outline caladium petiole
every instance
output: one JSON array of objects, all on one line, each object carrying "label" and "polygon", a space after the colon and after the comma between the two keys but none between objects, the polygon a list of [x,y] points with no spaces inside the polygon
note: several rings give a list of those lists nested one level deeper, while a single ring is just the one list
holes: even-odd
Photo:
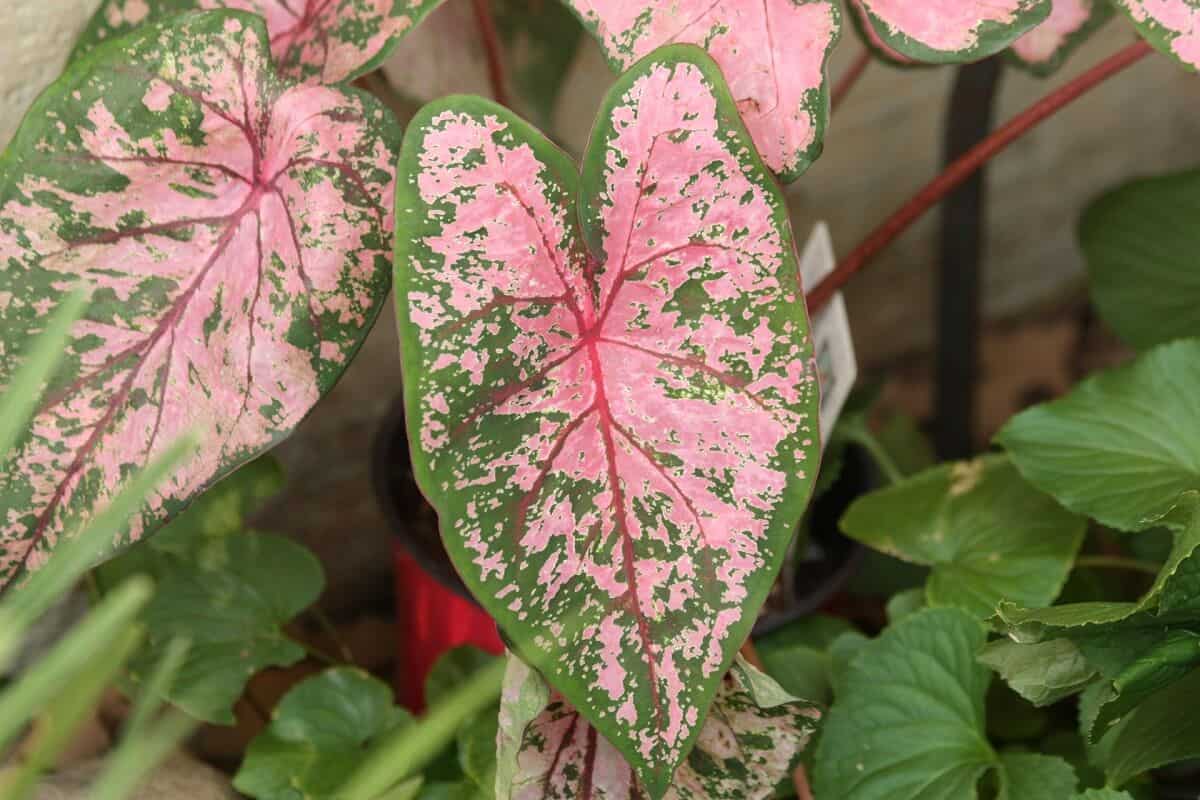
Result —
[{"label": "caladium petiole", "polygon": [[565,0],[599,41],[613,67],[622,71],[657,47],[675,42],[702,45],[721,67],[746,124],[766,164],[786,182],[798,178],[820,156],[829,110],[826,69],[828,58],[840,35],[840,12],[831,0],[679,0],[668,3],[647,3],[636,0]]},{"label": "caladium petiole", "polygon": [[543,136],[502,107],[476,97],[454,97],[423,108],[409,128],[397,178],[397,288],[407,411],[416,478],[438,512],[446,546],[464,580],[528,660],[630,761],[647,791],[658,798],[695,740],[717,688],[764,599],[809,495],[818,461],[816,376],[793,242],[781,192],[754,149],[717,65],[697,47],[678,44],[656,51],[623,74],[604,100],[581,171]]},{"label": "caladium petiole", "polygon": [[88,52],[100,44],[118,37],[143,24],[160,21],[188,11],[227,9],[248,11],[265,18],[272,50],[279,69],[285,76],[306,82],[330,84],[350,80],[379,66],[402,36],[416,25],[444,0],[103,0],[77,43],[73,58]]},{"label": "caladium petiole", "polygon": [[387,289],[391,217],[382,206],[392,190],[396,126],[387,110],[368,96],[351,90],[291,85],[275,75],[261,18],[242,12],[216,11],[185,15],[143,28],[78,60],[35,104],[0,162],[0,386],[15,372],[19,347],[44,324],[43,314],[71,290],[83,286],[91,294],[89,312],[73,329],[65,365],[0,482],[0,584],[40,562],[64,529],[105,503],[124,475],[142,466],[185,430],[199,430],[202,449],[131,521],[131,540],[152,529],[209,485],[285,437],[338,378],[373,323]]}]

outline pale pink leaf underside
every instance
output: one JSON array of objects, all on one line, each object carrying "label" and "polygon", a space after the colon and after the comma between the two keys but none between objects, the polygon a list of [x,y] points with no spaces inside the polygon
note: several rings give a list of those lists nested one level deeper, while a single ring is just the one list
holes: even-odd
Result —
[{"label": "pale pink leaf underside", "polygon": [[[696,752],[678,767],[664,796],[665,800],[764,800],[771,797],[807,744],[821,714],[811,704],[788,697],[778,685],[740,660],[725,677],[695,745]],[[517,659],[510,657],[501,704],[501,719],[513,728],[502,732],[498,754],[497,800],[637,800],[646,796],[628,762],[558,693],[552,692],[546,705],[530,719],[520,719],[521,705],[537,694],[543,680]],[[767,684],[773,696],[764,698],[755,685]]]},{"label": "pale pink leaf underside", "polygon": [[1047,20],[1032,31],[1024,35],[1013,44],[1012,49],[1021,60],[1034,64],[1049,63],[1071,37],[1082,29],[1091,18],[1096,0],[1053,0],[1051,13]]},{"label": "pale pink leaf underside", "polygon": [[754,141],[768,167],[788,179],[796,178],[819,154],[828,110],[825,89],[827,58],[841,31],[837,7],[828,0],[679,0],[651,4],[638,0],[568,0],[587,25],[594,30],[610,60],[624,69],[658,47],[672,42],[702,45],[720,66]]},{"label": "pale pink leaf underside", "polygon": [[[289,433],[346,366],[377,312],[387,285],[391,217],[382,205],[393,193],[392,119],[377,103],[329,87],[284,85],[276,80],[257,18],[230,12],[192,14],[175,25],[151,26],[110,48],[99,64],[78,65],[33,108],[0,171],[0,272],[9,291],[0,291],[0,332],[31,328],[62,292],[81,285],[91,292],[92,310],[73,329],[66,374],[46,399],[25,442],[0,481],[0,493],[15,501],[0,521],[0,583],[41,563],[65,528],[103,506],[125,477],[187,431],[200,434],[200,449],[130,524],[134,540],[215,480]],[[0,341],[0,385],[12,374],[18,341]]]}]

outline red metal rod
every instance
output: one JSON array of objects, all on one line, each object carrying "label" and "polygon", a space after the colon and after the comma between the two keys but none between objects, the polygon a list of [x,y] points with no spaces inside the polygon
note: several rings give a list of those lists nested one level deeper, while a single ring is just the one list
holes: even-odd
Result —
[{"label": "red metal rod", "polygon": [[871,52],[865,48],[840,78],[832,92],[831,99],[831,109],[835,110],[840,106],[866,70],[873,59]]},{"label": "red metal rod", "polygon": [[502,52],[502,48],[488,0],[472,0],[479,30],[485,49],[489,79],[494,100],[501,105],[509,106]]},{"label": "red metal rod", "polygon": [[1109,78],[1141,60],[1153,50],[1144,40],[1138,40],[1067,84],[1045,96],[989,136],[951,165],[873,232],[806,296],[810,311],[819,310],[858,272],[880,252],[915,222],[992,158],[1037,125]]}]

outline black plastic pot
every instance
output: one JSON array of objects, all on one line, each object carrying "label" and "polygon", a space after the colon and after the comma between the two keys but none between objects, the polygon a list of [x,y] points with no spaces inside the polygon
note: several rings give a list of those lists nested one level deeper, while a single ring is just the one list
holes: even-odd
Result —
[{"label": "black plastic pot", "polygon": [[[791,586],[791,592],[776,591],[755,627],[755,634],[764,633],[820,609],[841,589],[855,572],[863,553],[862,546],[840,534],[836,522],[852,500],[874,486],[875,478],[871,465],[857,450],[850,449],[840,478],[812,507],[809,536],[785,573],[785,583]],[[396,536],[421,567],[446,587],[465,597],[471,597],[450,561],[441,541],[435,512],[419,491],[412,472],[402,399],[397,399],[383,421],[373,445],[372,462],[372,479],[379,503]]]}]

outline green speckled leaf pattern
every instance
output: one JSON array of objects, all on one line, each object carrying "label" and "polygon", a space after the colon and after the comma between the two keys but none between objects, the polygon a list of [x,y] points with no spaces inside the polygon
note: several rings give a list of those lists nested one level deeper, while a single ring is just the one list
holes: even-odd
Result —
[{"label": "green speckled leaf pattern", "polygon": [[191,11],[226,9],[246,11],[264,17],[270,37],[271,50],[280,71],[289,78],[306,82],[327,84],[348,81],[377,67],[400,39],[444,0],[103,0],[77,44],[72,58],[88,53],[99,44],[115,39],[143,24],[161,21],[178,14]]},{"label": "green speckled leaf pattern", "polygon": [[77,61],[34,105],[0,163],[0,387],[15,373],[22,344],[42,328],[46,312],[75,288],[89,292],[90,310],[73,328],[64,366],[0,480],[0,585],[42,562],[61,534],[102,507],[116,487],[185,431],[198,433],[202,446],[130,523],[129,541],[151,531],[209,485],[287,436],[345,369],[376,318],[389,284],[391,215],[387,213],[398,131],[388,111],[357,91],[289,84],[275,76],[261,19],[242,12],[216,11],[182,16],[138,31]]},{"label": "green speckled leaf pattern", "polygon": [[[739,659],[724,679],[694,750],[676,771],[664,796],[667,800],[763,800],[772,796],[777,784],[787,776],[818,724],[820,713],[811,704],[788,695],[766,675]],[[497,800],[635,800],[646,795],[626,760],[558,694],[553,692],[531,717],[527,699],[544,695],[531,687],[546,686],[539,676],[523,664],[509,666],[501,708],[501,719],[524,720],[517,750],[502,742],[500,756],[506,779],[497,785]]]},{"label": "green speckled leaf pattern", "polygon": [[407,410],[417,479],[438,511],[447,549],[467,585],[514,642],[516,651],[540,670],[638,769],[649,791],[663,786],[698,734],[719,682],[747,635],[807,502],[819,458],[816,376],[791,233],[779,188],[755,152],[716,64],[695,46],[677,45],[658,51],[621,76],[601,110],[582,169],[514,115],[480,98],[455,98],[426,107],[411,125],[401,162],[398,195],[397,285]]}]

